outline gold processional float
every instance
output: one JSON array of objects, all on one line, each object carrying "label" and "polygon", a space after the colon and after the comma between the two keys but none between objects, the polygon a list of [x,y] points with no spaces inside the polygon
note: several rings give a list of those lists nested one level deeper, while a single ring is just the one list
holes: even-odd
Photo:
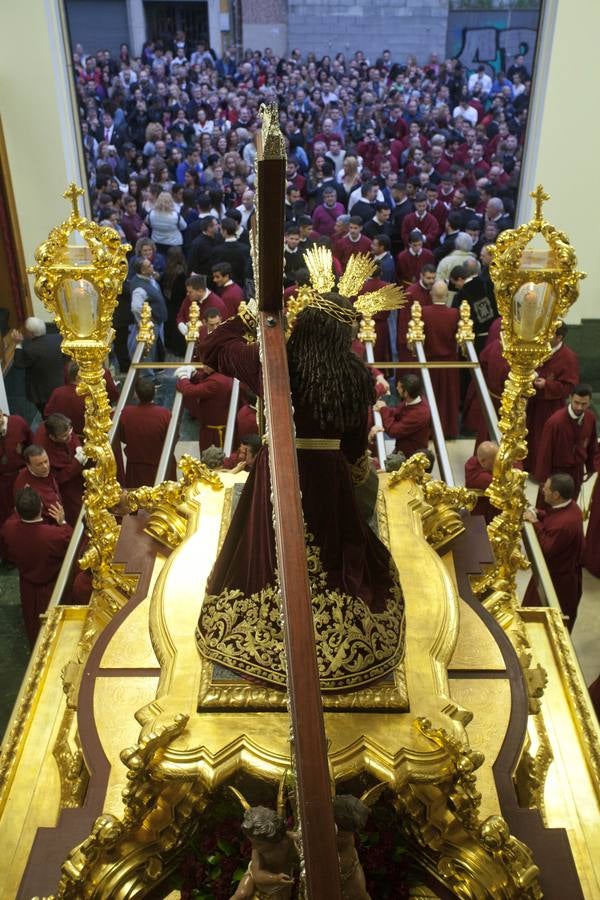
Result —
[{"label": "gold processional float", "polygon": [[[237,823],[255,797],[285,818],[296,811],[296,763],[290,744],[290,720],[285,693],[232,675],[201,656],[194,636],[208,575],[226,532],[243,474],[213,473],[194,458],[181,458],[182,479],[122,494],[108,437],[110,414],[101,367],[110,345],[112,313],[126,270],[126,251],[115,232],[82,218],[76,205],[80,191],[73,184],[67,192],[73,211],[36,252],[35,289],[63,333],[63,350],[78,362],[86,412],[84,451],[94,465],[86,470],[85,517],[88,544],[80,565],[92,572],[94,590],[88,607],[56,606],[46,615],[23,689],[5,737],[0,765],[0,834],[3,852],[0,898],[126,898],[169,895],[169,881],[219,798],[228,795],[237,806]],[[390,882],[402,861],[411,863],[412,881],[404,896],[479,898],[600,898],[600,745],[598,729],[561,614],[552,608],[520,609],[516,593],[516,571],[528,565],[520,549],[525,477],[512,463],[525,457],[525,405],[536,368],[550,353],[549,338],[577,296],[580,275],[567,237],[542,218],[543,189],[537,188],[534,220],[500,236],[493,253],[492,273],[503,324],[504,351],[512,367],[500,408],[502,440],[488,497],[500,511],[485,533],[484,520],[468,515],[475,495],[430,478],[424,456],[411,457],[398,472],[380,474],[376,529],[397,563],[405,602],[406,651],[391,677],[351,691],[322,695],[331,794],[361,797],[374,813],[382,803],[401,848],[382,862]],[[273,858],[299,853],[295,887],[266,888],[237,896],[304,896],[321,900],[303,881],[307,865],[299,832],[292,839],[283,827]],[[343,869],[343,827],[338,834],[343,881],[332,871],[332,896],[363,897],[352,836],[349,869]],[[193,896],[215,898],[216,854],[207,880]],[[362,339],[372,340],[374,303],[363,308]],[[248,857],[239,859],[238,881],[243,889]],[[469,322],[463,310],[460,335],[468,340]],[[220,842],[221,858],[232,851]]]}]

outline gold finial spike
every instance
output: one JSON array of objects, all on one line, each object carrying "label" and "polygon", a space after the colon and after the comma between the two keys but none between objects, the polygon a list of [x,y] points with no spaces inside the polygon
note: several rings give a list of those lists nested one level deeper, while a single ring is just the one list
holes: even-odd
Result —
[{"label": "gold finial spike", "polygon": [[145,302],[142,307],[140,315],[140,322],[138,332],[136,339],[138,343],[145,343],[147,352],[151,347],[155,338],[154,325],[153,327],[151,307],[149,303]]},{"label": "gold finial spike", "polygon": [[473,324],[470,313],[470,307],[467,300],[463,300],[460,306],[460,315],[456,337],[457,344],[462,347],[468,341],[474,341],[475,338]]},{"label": "gold finial spike", "polygon": [[423,343],[425,340],[425,333],[424,324],[422,318],[422,310],[421,305],[417,299],[413,303],[411,309],[411,317],[407,331],[407,344],[412,350],[415,342]]},{"label": "gold finial spike", "polygon": [[200,308],[197,302],[193,301],[190,305],[188,323],[188,331],[186,335],[186,342],[193,342],[198,341],[200,325]]},{"label": "gold finial spike", "polygon": [[80,214],[78,202],[80,196],[81,198],[84,194],[83,189],[79,187],[73,182],[71,182],[63,194],[64,198],[71,201],[73,209],[72,210],[72,214],[77,218]]},{"label": "gold finial spike", "polygon": [[535,202],[535,220],[542,221],[542,208],[543,202],[550,199],[550,195],[546,193],[541,184],[538,185],[535,191],[530,192],[530,195]]}]

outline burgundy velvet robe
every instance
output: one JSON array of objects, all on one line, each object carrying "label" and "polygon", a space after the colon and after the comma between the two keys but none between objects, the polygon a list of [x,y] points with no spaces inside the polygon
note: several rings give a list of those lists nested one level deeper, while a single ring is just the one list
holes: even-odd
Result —
[{"label": "burgundy velvet robe", "polygon": [[430,251],[436,245],[440,230],[440,226],[438,220],[430,213],[426,212],[423,218],[418,218],[416,211],[405,216],[402,223],[401,231],[401,235],[404,246],[408,247],[408,240],[410,232],[417,229],[425,236],[425,245]]},{"label": "burgundy velvet robe", "polygon": [[[491,483],[493,477],[492,472],[488,471],[482,467],[477,457],[473,455],[465,462],[465,487],[478,491],[483,491],[487,489]],[[484,496],[479,496],[476,505],[472,511],[472,515],[480,515],[484,517],[487,525],[499,510],[492,506],[488,498]]]},{"label": "burgundy velvet robe", "polygon": [[[220,291],[220,296],[221,302],[225,305],[227,312],[227,318],[237,314],[238,307],[244,298],[244,292],[238,284],[232,281],[231,284],[224,286]],[[207,310],[211,307],[207,306]]]},{"label": "burgundy velvet robe", "polygon": [[[200,319],[203,319],[206,315],[207,310],[213,308],[217,310],[224,321],[229,315],[227,307],[222,299],[215,293],[209,292],[205,299],[199,304],[200,308]],[[177,324],[183,323],[187,325],[189,318],[189,313],[192,301],[187,294],[180,307],[176,317]]]},{"label": "burgundy velvet robe", "polygon": [[[177,390],[182,393],[184,405],[192,417],[198,420],[200,424],[199,437],[200,452],[213,445],[219,447],[223,446],[225,432],[232,390],[232,378],[216,372],[210,374],[195,373],[191,380],[184,378],[177,380]],[[219,331],[224,326],[220,326],[217,330],[207,337],[207,344],[214,333]]]},{"label": "burgundy velvet robe", "polygon": [[431,417],[429,405],[425,399],[421,399],[421,403],[413,404],[402,403],[394,407],[382,407],[380,411],[384,427],[389,436],[396,439],[395,449],[404,453],[407,458],[414,453],[427,448],[429,443],[431,428]]},{"label": "burgundy velvet robe", "polygon": [[[122,411],[119,423],[120,440],[125,444],[125,454],[127,461],[125,476],[125,487],[134,488],[144,485],[154,485],[157,470],[171,417],[170,411],[163,407],[150,402],[137,405],[127,405]],[[176,461],[172,457],[165,480],[174,480],[176,473]]]},{"label": "burgundy velvet robe", "polygon": [[527,433],[528,456],[524,467],[530,472],[535,472],[537,463],[537,453],[543,428],[549,417],[564,406],[564,402],[570,394],[572,389],[579,381],[579,366],[577,355],[563,343],[538,370],[539,377],[546,379],[545,387],[536,390],[535,395],[530,398],[527,405]]},{"label": "burgundy velvet robe", "polygon": [[41,423],[34,436],[34,443],[38,444],[46,450],[49,458],[51,470],[59,487],[66,520],[69,525],[74,526],[80,511],[82,503],[84,484],[81,465],[74,456],[76,448],[81,445],[81,441],[73,431],[68,441],[64,443],[51,440],[46,431],[45,424]]},{"label": "burgundy velvet robe", "polygon": [[[359,597],[376,612],[385,608],[392,586],[391,568],[393,563],[387,550],[358,513],[349,465],[361,456],[367,445],[367,408],[364,412],[364,426],[341,435],[333,430],[322,431],[310,411],[293,398],[296,431],[298,438],[341,439],[341,450],[298,450],[298,462],[303,511],[307,529],[319,550],[323,570],[328,573],[327,588],[340,590]],[[259,451],[235,511],[224,543],[207,584],[207,594],[219,594],[225,589],[238,588],[246,594],[257,592],[273,582],[276,560],[272,515],[271,488],[267,447],[263,446]],[[202,349],[207,364],[244,382],[259,396],[263,395],[258,346],[243,341],[243,324],[236,317],[220,327],[209,336]]]},{"label": "burgundy velvet robe", "polygon": [[402,286],[407,287],[419,281],[421,271],[424,265],[434,263],[434,255],[429,249],[423,249],[420,254],[413,254],[407,249],[396,255],[396,268],[397,282]]},{"label": "burgundy velvet robe", "polygon": [[257,415],[256,410],[245,403],[240,408],[237,414],[236,422],[238,441],[250,434],[258,434]]},{"label": "burgundy velvet robe", "polygon": [[67,524],[60,526],[56,524],[51,525],[44,522],[23,522],[15,512],[4,524],[0,532],[0,546],[3,557],[9,560],[18,568],[20,577],[20,596],[25,628],[31,647],[35,642],[40,626],[39,616],[46,610],[52,591],[72,534],[72,528]]},{"label": "burgundy velvet robe", "polygon": [[[459,310],[440,304],[434,304],[423,307],[422,313],[425,332],[425,352],[427,360],[448,362],[458,360],[456,338],[459,316]],[[430,369],[430,375],[445,438],[452,439],[458,437],[458,420],[460,396],[460,378],[458,369]]]},{"label": "burgundy velvet robe", "polygon": [[[583,523],[581,510],[573,500],[567,506],[559,509],[537,510],[539,520],[534,525],[563,613],[569,617],[569,631],[573,628],[582,591],[582,560],[584,545]],[[534,578],[531,578],[523,600],[523,606],[539,605],[540,603]]]},{"label": "burgundy velvet robe", "polygon": [[571,418],[566,406],[550,416],[543,428],[537,452],[537,458],[534,478],[542,485],[553,473],[562,473],[571,475],[575,484],[575,492],[574,499],[577,500],[583,482],[584,470],[590,474],[594,472],[594,461],[597,449],[596,418],[590,409],[586,410],[581,425]]},{"label": "burgundy velvet robe", "polygon": [[15,479],[13,486],[13,501],[12,505],[14,511],[14,500],[19,490],[25,487],[31,487],[40,497],[42,501],[42,515],[45,521],[51,524],[56,522],[48,513],[48,508],[54,505],[63,503],[60,491],[55,477],[51,470],[47,477],[43,478],[33,475],[27,467],[20,469]]},{"label": "burgundy velvet robe", "polygon": [[14,509],[14,485],[19,471],[25,467],[25,462],[21,454],[26,446],[31,443],[31,433],[28,425],[22,417],[17,415],[9,415],[7,419],[7,428],[6,435],[0,438],[0,525],[10,516]]},{"label": "burgundy velvet robe", "polygon": [[[404,306],[398,310],[397,325],[397,352],[399,361],[409,361],[415,358],[412,353],[408,348],[407,343],[407,331],[412,311],[412,306],[415,301],[419,302],[422,308],[432,305],[430,291],[424,288],[419,279],[417,282],[409,286],[406,291],[406,302]],[[410,370],[402,369],[399,376],[406,373]]]},{"label": "burgundy velvet robe", "polygon": [[69,418],[76,434],[81,437],[83,433],[85,421],[85,402],[83,397],[77,394],[75,384],[66,384],[54,389],[44,408],[44,414],[46,418],[52,414],[59,413]]},{"label": "burgundy velvet robe", "polygon": [[366,236],[361,234],[360,238],[355,242],[351,241],[348,234],[335,243],[335,247],[333,251],[335,256],[339,261],[344,269],[352,255],[360,253],[369,253],[371,249],[371,240]]}]

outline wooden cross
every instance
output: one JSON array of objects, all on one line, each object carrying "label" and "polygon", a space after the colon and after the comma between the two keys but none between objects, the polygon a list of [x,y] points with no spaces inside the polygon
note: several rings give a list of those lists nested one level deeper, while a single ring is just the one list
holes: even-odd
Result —
[{"label": "wooden cross", "polygon": [[80,213],[79,214],[78,198],[84,195],[84,191],[73,182],[71,182],[63,194],[64,198],[71,201],[73,208],[72,212],[74,216],[78,217]]},{"label": "wooden cross", "polygon": [[283,609],[283,626],[287,665],[287,680],[293,736],[293,750],[297,781],[298,812],[305,869],[306,900],[341,900],[341,889],[325,732],[317,660],[300,491],[283,317],[283,259],[285,179],[285,150],[275,108],[262,109],[262,133],[258,139],[255,247],[255,279],[259,309],[261,354],[266,418],[269,431],[269,456],[276,548]]},{"label": "wooden cross", "polygon": [[540,183],[534,191],[530,192],[530,196],[535,200],[535,220],[542,220],[542,206],[543,202],[550,199],[550,195],[545,192],[542,185]]}]

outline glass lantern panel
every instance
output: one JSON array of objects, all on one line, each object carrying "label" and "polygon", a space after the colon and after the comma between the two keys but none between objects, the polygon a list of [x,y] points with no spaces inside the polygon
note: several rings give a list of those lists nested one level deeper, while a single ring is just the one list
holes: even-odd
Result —
[{"label": "glass lantern panel", "polygon": [[93,285],[86,280],[65,278],[60,284],[57,293],[57,300],[61,317],[68,329],[78,337],[83,339],[88,338],[92,335],[96,327],[98,319],[98,293]]},{"label": "glass lantern panel", "polygon": [[518,289],[513,298],[513,330],[516,337],[526,341],[532,341],[547,329],[556,301],[556,296],[552,285],[544,282],[540,283],[527,282]]},{"label": "glass lantern panel", "polygon": [[555,255],[551,247],[537,248],[528,245],[522,253],[519,265],[519,269],[530,269],[534,270],[549,269],[557,269],[557,263]]},{"label": "glass lantern panel", "polygon": [[63,249],[61,255],[61,262],[74,266],[87,266],[92,264],[93,260],[91,250],[84,237],[79,230],[75,229],[69,233],[66,246]]}]

